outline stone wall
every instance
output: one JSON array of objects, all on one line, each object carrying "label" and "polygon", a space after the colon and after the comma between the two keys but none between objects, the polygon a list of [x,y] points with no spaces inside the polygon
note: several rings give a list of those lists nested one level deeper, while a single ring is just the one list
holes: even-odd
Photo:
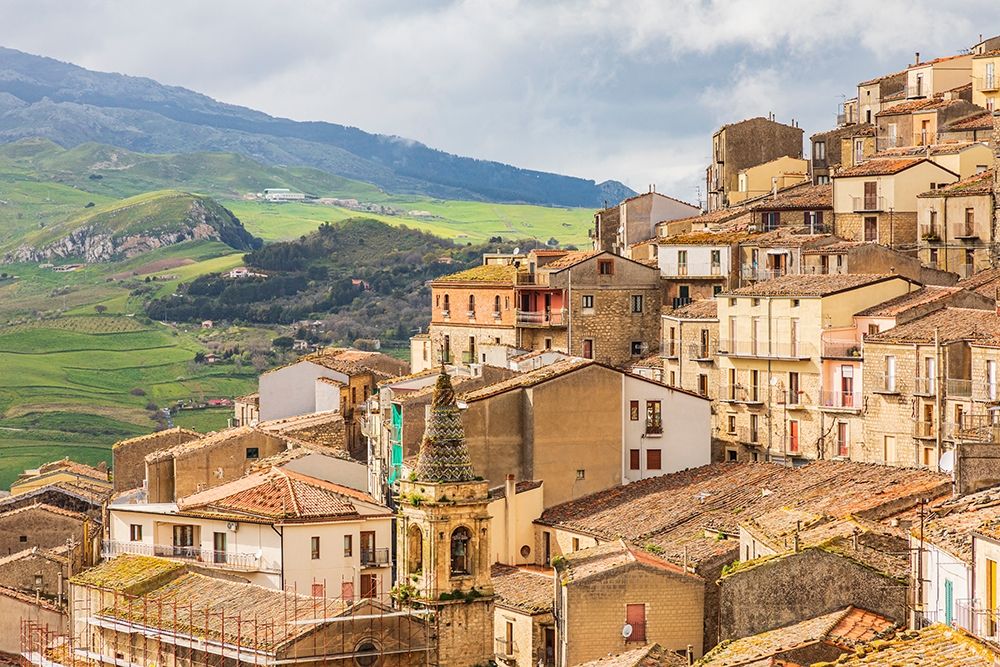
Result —
[{"label": "stone wall", "polygon": [[113,484],[115,493],[142,487],[145,476],[145,456],[153,452],[163,450],[202,437],[200,434],[180,428],[174,428],[116,443],[112,449],[113,463]]},{"label": "stone wall", "polygon": [[744,637],[802,621],[853,605],[885,616],[904,626],[907,622],[907,584],[851,559],[815,547],[768,561],[724,577],[720,580],[720,640]]},{"label": "stone wall", "polygon": [[837,213],[834,217],[834,233],[839,236],[848,240],[864,241],[864,219],[870,217],[877,218],[877,243],[891,247],[915,245],[917,238],[917,215],[915,211],[909,212],[890,212],[863,213]]},{"label": "stone wall", "polygon": [[[447,346],[450,351],[450,363],[457,364],[465,364],[479,361],[479,346],[485,344],[498,344],[516,346],[517,342],[517,332],[513,326],[503,325],[494,326],[471,323],[454,323],[450,324],[432,323],[429,329],[432,359],[435,366],[441,364],[441,351],[444,346],[446,335],[448,342]],[[475,339],[477,360],[465,357],[470,351],[470,338]]]},{"label": "stone wall", "polygon": [[615,244],[620,223],[620,217],[619,206],[617,205],[598,211],[595,215],[595,249],[602,251],[613,252],[615,248]]},{"label": "stone wall", "polygon": [[41,576],[41,584],[38,589],[43,597],[54,600],[61,594],[65,595],[67,591],[69,571],[67,565],[40,552],[33,552],[6,563],[0,570],[0,586],[33,593],[36,589],[36,576]]},{"label": "stone wall", "polygon": [[[918,375],[918,360],[911,346],[866,343],[864,352],[865,360],[863,367],[864,441],[865,447],[855,454],[855,461],[896,465],[914,465],[918,458],[918,448],[913,436],[913,424],[919,409],[914,407],[916,400],[912,395],[914,378]],[[896,393],[883,393],[886,356],[896,356]],[[886,435],[890,438],[887,445]]]},{"label": "stone wall", "polygon": [[471,602],[460,601],[433,605],[438,616],[437,647],[437,660],[434,664],[444,667],[469,667],[489,664],[494,658],[493,630],[494,626],[494,606],[492,597]]},{"label": "stone wall", "polygon": [[996,443],[960,443],[956,445],[955,490],[957,494],[966,494],[1000,485],[1000,449]]},{"label": "stone wall", "polygon": [[0,515],[0,557],[35,547],[45,549],[62,546],[71,538],[81,544],[84,540],[86,519],[50,512],[41,507],[34,507]]}]

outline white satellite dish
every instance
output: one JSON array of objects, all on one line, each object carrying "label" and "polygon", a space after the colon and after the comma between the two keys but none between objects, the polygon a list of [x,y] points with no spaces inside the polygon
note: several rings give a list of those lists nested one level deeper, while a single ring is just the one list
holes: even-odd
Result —
[{"label": "white satellite dish", "polygon": [[520,254],[520,249],[521,248],[517,247],[513,250],[513,254],[516,255]]},{"label": "white satellite dish", "polygon": [[627,639],[631,636],[633,632],[633,628],[631,624],[626,623],[623,627],[621,633],[623,638]]},{"label": "white satellite dish", "polygon": [[954,471],[954,451],[951,450],[946,452],[941,456],[938,467],[941,472],[950,473]]}]

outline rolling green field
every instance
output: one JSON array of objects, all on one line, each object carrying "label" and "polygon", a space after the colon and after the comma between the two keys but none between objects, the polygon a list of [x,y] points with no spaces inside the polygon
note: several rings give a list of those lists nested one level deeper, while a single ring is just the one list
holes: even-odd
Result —
[{"label": "rolling green field", "polygon": [[[250,366],[238,370],[230,364],[204,365],[193,363],[194,353],[203,349],[193,335],[156,324],[146,325],[133,318],[106,315],[72,317],[0,329],[0,414],[0,487],[6,486],[20,470],[67,454],[86,463],[110,459],[110,445],[118,439],[152,431],[155,425],[147,405],[168,406],[179,400],[237,396],[252,390],[256,383],[256,374]],[[182,424],[209,430],[226,425],[220,410],[183,413]]]}]

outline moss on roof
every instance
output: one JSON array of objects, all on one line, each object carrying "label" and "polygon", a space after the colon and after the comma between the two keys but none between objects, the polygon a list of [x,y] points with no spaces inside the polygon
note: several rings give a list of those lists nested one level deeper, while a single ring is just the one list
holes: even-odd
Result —
[{"label": "moss on roof", "polygon": [[517,271],[516,267],[509,265],[486,264],[448,275],[435,279],[434,283],[463,282],[476,282],[513,284]]},{"label": "moss on roof", "polygon": [[161,558],[138,555],[125,554],[104,562],[73,577],[71,583],[84,586],[131,593],[148,582],[159,582],[181,572],[186,568],[183,564]]}]

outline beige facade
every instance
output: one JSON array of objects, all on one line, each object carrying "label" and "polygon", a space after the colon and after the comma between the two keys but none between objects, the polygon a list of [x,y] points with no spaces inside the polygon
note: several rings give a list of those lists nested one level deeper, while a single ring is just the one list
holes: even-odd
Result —
[{"label": "beige facade", "polygon": [[[696,657],[702,654],[705,584],[704,580],[652,555],[627,547],[623,542],[612,542],[567,554],[555,562],[559,584],[556,592],[554,612],[563,631],[559,638],[556,664],[567,667],[654,641],[669,650],[684,653],[690,645]],[[605,565],[600,562],[605,559],[616,561]]]},{"label": "beige facade", "polygon": [[598,212],[595,216],[595,250],[602,250],[628,257],[632,257],[629,251],[631,245],[647,240],[655,236],[655,228],[658,223],[686,218],[700,213],[700,207],[651,190],[651,191],[628,198],[617,205]]},{"label": "beige facade", "polygon": [[735,204],[770,193],[777,189],[787,188],[807,180],[809,172],[808,162],[800,157],[792,157],[786,155],[739,171],[737,178],[737,191],[729,193],[730,204]]},{"label": "beige facade", "polygon": [[955,56],[940,58],[925,62],[919,62],[909,67],[906,73],[906,96],[911,99],[920,98],[929,98],[955,89],[962,86],[969,84],[972,73],[972,54],[964,54]]},{"label": "beige facade", "polygon": [[854,401],[855,388],[847,389],[851,401],[843,401],[843,389],[827,360],[845,358],[839,366],[855,364],[843,339],[831,336],[836,330],[852,327],[854,313],[915,288],[905,279],[885,276],[788,276],[722,295],[718,298],[720,402],[717,418],[721,422],[718,436],[743,459],[748,453],[751,459],[785,461],[809,459],[849,458],[861,440],[860,403]]},{"label": "beige facade", "polygon": [[996,254],[996,241],[993,221],[995,206],[992,188],[993,172],[989,171],[946,187],[923,193],[917,197],[919,233],[918,257],[926,264],[967,277],[978,271],[992,267]]},{"label": "beige facade", "polygon": [[995,51],[972,57],[972,103],[991,111],[1000,110],[1000,52]]}]

